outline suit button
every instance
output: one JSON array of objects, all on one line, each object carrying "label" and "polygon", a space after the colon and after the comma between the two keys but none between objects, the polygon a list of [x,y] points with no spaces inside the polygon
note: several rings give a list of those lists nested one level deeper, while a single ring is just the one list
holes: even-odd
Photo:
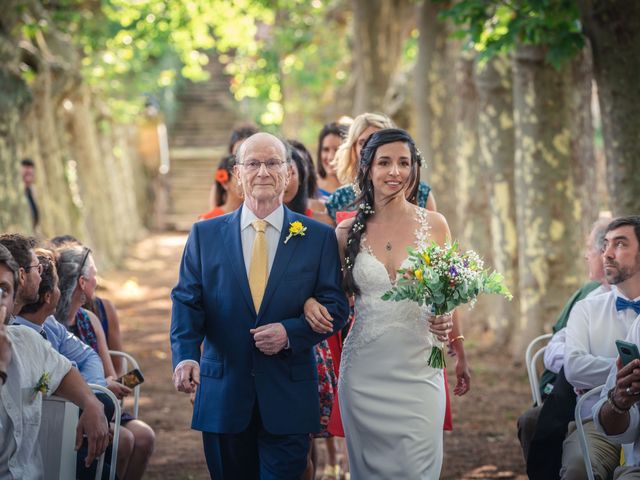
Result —
[{"label": "suit button", "polygon": [[255,371],[253,370],[251,370],[250,375],[254,377],[255,377]]}]

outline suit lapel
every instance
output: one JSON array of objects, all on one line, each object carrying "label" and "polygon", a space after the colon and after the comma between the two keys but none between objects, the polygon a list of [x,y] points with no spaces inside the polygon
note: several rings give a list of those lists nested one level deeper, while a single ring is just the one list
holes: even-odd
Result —
[{"label": "suit lapel", "polygon": [[273,264],[271,269],[262,303],[260,307],[260,312],[265,311],[278,285],[282,279],[288,265],[290,261],[293,257],[298,246],[300,238],[293,237],[285,244],[284,242],[289,233],[289,223],[295,220],[291,211],[284,206],[284,219],[280,237]]},{"label": "suit lapel", "polygon": [[251,310],[255,315],[255,309],[249,286],[247,274],[243,256],[240,223],[242,207],[234,212],[227,221],[224,232],[225,242],[229,250],[228,260],[231,264],[231,269],[236,279],[242,293],[244,299]]}]

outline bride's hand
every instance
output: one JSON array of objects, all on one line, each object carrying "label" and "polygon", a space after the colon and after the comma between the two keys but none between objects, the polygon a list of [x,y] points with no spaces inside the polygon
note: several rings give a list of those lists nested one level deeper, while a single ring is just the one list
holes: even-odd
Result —
[{"label": "bride's hand", "polygon": [[315,299],[316,298],[311,297],[304,303],[304,316],[313,331],[317,333],[328,333],[333,331],[333,319],[326,308]]},{"label": "bride's hand", "polygon": [[439,341],[444,342],[448,341],[448,335],[451,331],[453,327],[452,313],[448,313],[443,315],[430,315],[428,319],[429,323],[429,329],[436,337]]}]

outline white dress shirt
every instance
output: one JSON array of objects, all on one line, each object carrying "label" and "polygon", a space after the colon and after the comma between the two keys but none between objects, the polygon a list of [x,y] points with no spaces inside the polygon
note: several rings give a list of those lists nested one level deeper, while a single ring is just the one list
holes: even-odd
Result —
[{"label": "white dress shirt", "polygon": [[[543,355],[545,368],[553,373],[558,374],[564,365],[565,356],[566,334],[566,327],[565,327],[554,334],[547,345]],[[585,298],[589,298],[600,294],[609,292],[609,286],[600,285],[587,295]]]},{"label": "white dress shirt", "polygon": [[36,386],[45,372],[49,374],[49,389],[47,395],[51,395],[71,368],[71,362],[55,351],[36,331],[24,326],[8,326],[7,331],[12,344],[12,358],[7,373],[7,383],[0,387],[0,480],[27,479],[38,479],[43,477],[41,455],[37,444],[42,408],[42,394],[34,392]]},{"label": "white dress shirt", "polygon": [[[279,242],[284,220],[284,209],[281,204],[276,210],[263,219],[268,223],[265,232],[268,251],[268,274],[270,274],[275,257]],[[251,223],[258,218],[245,204],[242,209],[240,222],[242,249],[246,271],[248,277],[254,242],[256,236],[256,232]]]},{"label": "white dress shirt", "polygon": [[[571,383],[578,393],[582,390],[588,390],[597,386],[604,384],[618,355],[615,340],[626,338],[630,328],[638,316],[633,309],[628,309],[617,311],[615,305],[617,296],[626,298],[613,286],[610,292],[592,297],[586,298],[576,303],[572,310],[567,324],[566,343],[565,373],[567,380]],[[583,404],[582,414],[583,418],[590,418],[592,408],[598,399],[589,399]]]},{"label": "white dress shirt", "polygon": [[[633,461],[635,465],[640,465],[640,439],[639,435],[640,429],[640,408],[638,402],[630,408],[630,422],[628,427],[622,434],[606,436],[615,443],[624,444],[628,444],[633,443]],[[607,401],[607,395],[609,390],[614,387],[616,382],[617,367],[614,363],[607,378],[604,388],[598,401],[593,407],[592,411],[593,415],[594,423],[597,429],[604,434],[604,431],[599,421],[599,413],[601,408]],[[625,340],[640,346],[640,315],[633,323]]]}]

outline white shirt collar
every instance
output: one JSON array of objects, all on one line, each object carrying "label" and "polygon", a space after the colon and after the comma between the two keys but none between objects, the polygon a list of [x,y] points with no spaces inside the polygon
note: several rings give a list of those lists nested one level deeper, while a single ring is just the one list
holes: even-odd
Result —
[{"label": "white shirt collar", "polygon": [[611,285],[611,289],[614,293],[615,297],[620,297],[626,300],[632,301],[636,301],[640,300],[640,297],[637,297],[633,299],[631,299],[625,296],[615,285]]},{"label": "white shirt collar", "polygon": [[[282,227],[284,220],[284,209],[282,203],[279,207],[266,217],[264,219],[267,223],[277,230],[280,234]],[[241,231],[250,226],[251,226],[252,222],[258,218],[246,205],[243,205],[241,213]]]}]

